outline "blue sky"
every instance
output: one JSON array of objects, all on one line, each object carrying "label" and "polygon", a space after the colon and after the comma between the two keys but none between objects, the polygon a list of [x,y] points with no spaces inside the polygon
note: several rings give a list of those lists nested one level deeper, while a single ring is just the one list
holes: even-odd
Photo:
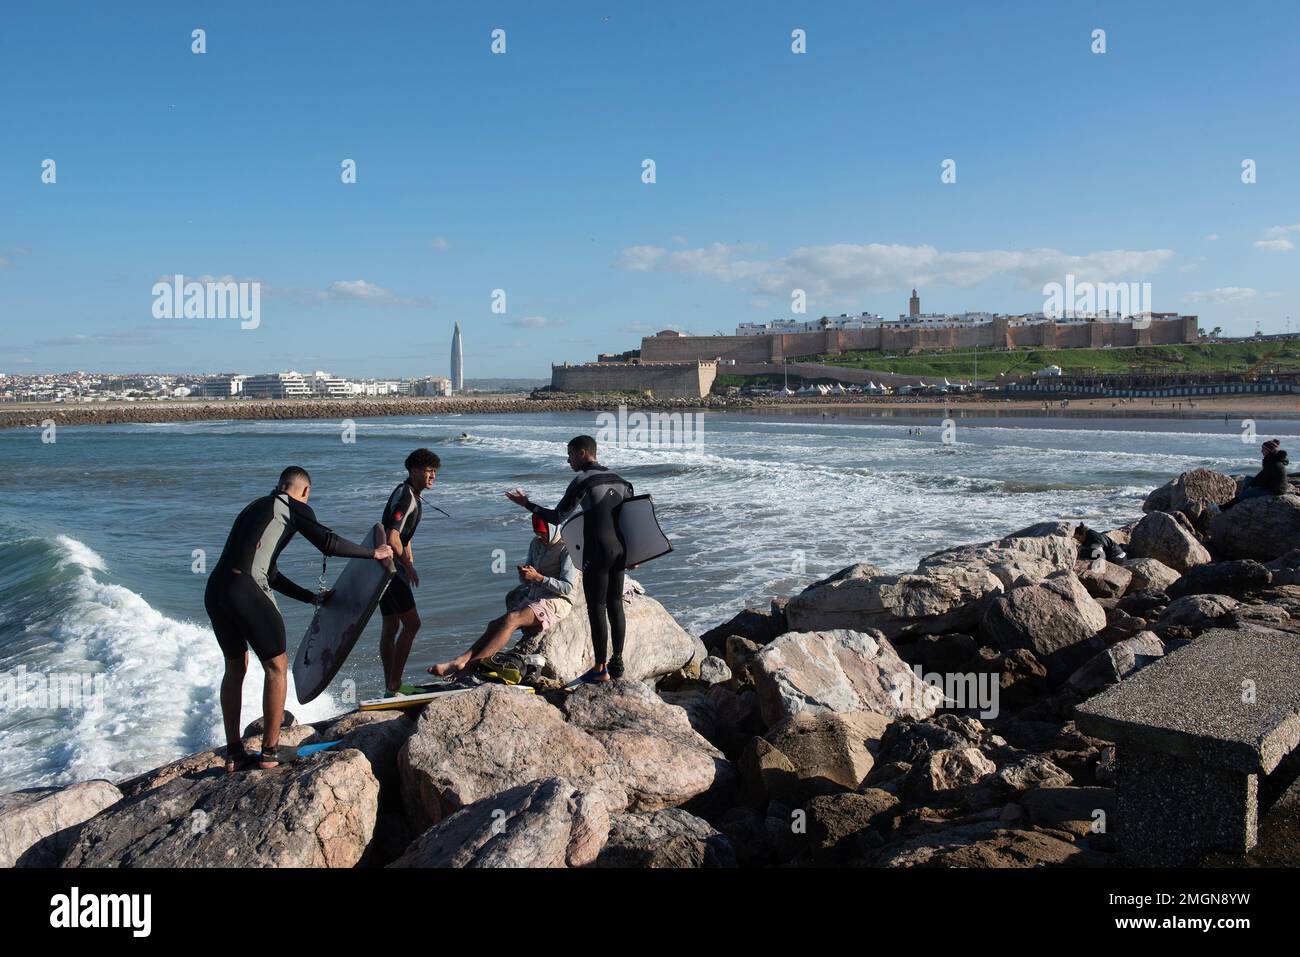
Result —
[{"label": "blue sky", "polygon": [[[637,346],[640,336],[669,326],[701,334],[790,315],[790,289],[808,290],[808,317],[866,310],[897,316],[916,283],[926,311],[1042,309],[1045,281],[1151,281],[1155,309],[1193,313],[1233,334],[1300,328],[1300,138],[1295,61],[1300,5],[1284,3],[937,2],[839,3],[323,3],[42,3],[0,12],[0,370],[207,371],[329,370],[349,376],[446,374],[453,322],[464,329],[467,376],[549,376],[549,364]],[[261,325],[248,331],[231,319],[154,319],[152,284],[175,273],[261,282]],[[357,183],[340,183],[342,160],[356,160]],[[191,53],[193,29],[207,31],[207,53]],[[506,30],[506,53],[490,52],[492,29]],[[1242,160],[1257,162],[1257,183],[1241,183]],[[807,53],[791,52],[793,29],[806,30]],[[40,182],[44,159],[57,162],[57,183]],[[943,160],[956,160],[957,182],[940,182]],[[492,290],[505,289],[507,313],[492,313]],[[1106,53],[1090,52],[1095,28],[1106,30]],[[640,181],[645,158],[655,160],[657,183]]]}]

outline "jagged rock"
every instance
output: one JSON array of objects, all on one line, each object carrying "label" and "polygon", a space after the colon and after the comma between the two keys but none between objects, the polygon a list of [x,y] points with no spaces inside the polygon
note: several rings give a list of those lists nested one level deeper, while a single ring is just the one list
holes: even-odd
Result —
[{"label": "jagged rock", "polygon": [[64,867],[353,867],[361,860],[373,838],[380,788],[363,753],[350,749],[325,751],[269,770],[228,775],[220,770],[177,777],[124,800],[85,823],[63,861]]},{"label": "jagged rock", "polygon": [[814,797],[807,804],[807,835],[810,845],[809,854],[810,862],[819,866],[835,866],[858,857],[880,843],[880,838],[871,834],[886,827],[899,803],[895,796],[883,790],[868,788],[856,793],[844,793]]},{"label": "jagged rock", "polygon": [[1054,866],[1104,866],[1110,862],[1107,856],[1040,832],[1008,828],[997,821],[987,821],[947,828],[918,836],[875,852],[867,861],[873,867],[972,867],[995,868]]},{"label": "jagged rock", "polygon": [[1208,563],[1212,560],[1209,552],[1196,537],[1186,520],[1179,521],[1177,516],[1168,512],[1154,511],[1148,513],[1134,529],[1129,546],[1129,554],[1138,558],[1153,558],[1180,573],[1185,573],[1189,568]]},{"label": "jagged rock", "polygon": [[1291,616],[1287,610],[1280,605],[1264,604],[1241,604],[1228,615],[1228,623],[1230,627],[1239,628],[1262,627],[1285,630],[1291,630]]},{"label": "jagged rock", "polygon": [[739,866],[752,867],[764,866],[773,862],[775,848],[767,827],[765,814],[749,806],[738,806],[727,811],[718,822],[718,828],[728,839],[735,853]]},{"label": "jagged rock", "polygon": [[63,787],[33,788],[0,795],[0,867],[57,867],[82,824],[121,799],[123,794],[107,780],[92,780]]},{"label": "jagged rock", "polygon": [[1265,566],[1271,571],[1271,583],[1276,586],[1287,585],[1300,585],[1300,548],[1297,548],[1270,562]]},{"label": "jagged rock", "polygon": [[1115,807],[1115,790],[1103,787],[1063,787],[1043,787],[1022,795],[1019,801],[1028,813],[1030,821],[1035,825],[1061,829],[1081,838],[1094,833],[1106,833],[1102,830],[1094,831],[1094,826],[1108,829]]},{"label": "jagged rock", "polygon": [[611,820],[609,839],[593,866],[604,867],[684,868],[733,868],[737,866],[736,854],[728,838],[703,820],[677,808],[668,808],[650,812],[615,815]]},{"label": "jagged rock", "polygon": [[916,573],[921,574],[943,568],[986,569],[998,579],[1005,590],[1026,582],[1038,582],[1055,573],[1071,570],[1077,558],[1077,546],[1073,538],[1073,526],[1067,522],[1046,522],[1024,529],[998,540],[942,550],[922,558]]},{"label": "jagged rock", "polygon": [[1197,528],[1201,528],[1214,512],[1214,508],[1232,500],[1237,493],[1237,483],[1233,477],[1206,468],[1198,468],[1181,474],[1174,480],[1170,498],[1170,511],[1178,511],[1187,516]]},{"label": "jagged rock", "polygon": [[910,763],[894,761],[888,762],[877,762],[863,783],[863,789],[879,789],[895,795],[901,794],[912,766]]},{"label": "jagged rock", "polygon": [[928,689],[881,635],[845,630],[791,632],[777,639],[763,649],[752,662],[763,720],[770,725],[799,713],[871,711],[893,717],[904,715],[923,718],[934,712],[934,689]]},{"label": "jagged rock", "polygon": [[1214,595],[1189,595],[1172,601],[1158,620],[1157,625],[1162,631],[1171,626],[1184,626],[1194,631],[1214,627],[1226,623],[1227,617],[1239,604],[1236,600],[1226,596]]},{"label": "jagged rock", "polygon": [[1065,677],[1096,650],[1094,636],[1106,626],[1105,612],[1087,592],[1077,578],[1068,572],[1053,576],[1037,584],[1017,588],[991,602],[980,626],[980,634],[989,644],[1002,649],[1027,648],[1041,661],[1051,675]]},{"label": "jagged rock", "polygon": [[1157,635],[1150,631],[1144,631],[1115,643],[1089,660],[1069,678],[1069,684],[1083,694],[1091,694],[1110,684],[1117,683],[1130,674],[1165,654],[1164,646]]},{"label": "jagged rock", "polygon": [[1248,559],[1234,561],[1214,562],[1191,569],[1165,590],[1172,599],[1194,594],[1210,594],[1231,596],[1239,599],[1247,593],[1266,588],[1271,582],[1271,572],[1258,562]]},{"label": "jagged rock", "polygon": [[875,758],[877,765],[891,762],[911,765],[933,751],[978,747],[983,740],[985,729],[979,721],[954,715],[941,715],[928,721],[898,720],[891,723],[882,736]]},{"label": "jagged rock", "polygon": [[1178,572],[1156,559],[1150,558],[1132,558],[1125,561],[1124,565],[1130,572],[1132,576],[1128,589],[1129,595],[1148,591],[1163,592],[1181,577]]},{"label": "jagged rock", "polygon": [[904,785],[904,793],[911,799],[921,803],[942,803],[961,799],[964,789],[977,784],[997,770],[995,765],[976,748],[967,747],[933,751],[920,758],[913,766]]},{"label": "jagged rock", "polygon": [[793,762],[773,744],[761,737],[753,737],[743,751],[738,764],[738,770],[742,799],[746,805],[756,808],[764,807],[772,800],[795,804],[805,796]]},{"label": "jagged rock", "polygon": [[868,577],[847,575],[810,586],[789,601],[786,611],[790,629],[801,632],[846,629],[862,631],[876,629],[891,638],[956,630],[972,625],[978,616],[981,600],[1002,590],[1002,584],[986,568],[943,565],[906,575],[878,574]]},{"label": "jagged rock", "polygon": [[998,786],[1006,792],[1022,792],[1041,787],[1067,787],[1073,783],[1072,775],[1043,756],[1030,754],[1005,765],[996,771],[995,779]]},{"label": "jagged rock", "polygon": [[[601,742],[578,726],[565,721],[561,712],[538,696],[502,685],[485,685],[470,692],[439,697],[425,707],[414,732],[399,749],[398,763],[403,789],[403,803],[413,826],[420,831],[463,807],[500,792],[546,778],[563,778],[588,791],[607,792],[605,805],[615,812],[623,810],[627,799],[617,779],[616,764]],[[686,718],[681,709],[673,709],[685,724]]]},{"label": "jagged rock", "polygon": [[1148,620],[1157,618],[1163,613],[1169,601],[1168,595],[1161,591],[1148,591],[1138,592],[1131,591],[1116,603],[1116,608],[1128,614]]},{"label": "jagged rock", "polygon": [[783,607],[779,607],[774,603],[772,610],[768,612],[746,608],[725,623],[707,631],[699,637],[711,654],[717,654],[725,649],[727,639],[731,636],[738,636],[754,642],[760,646],[770,641],[787,630]]},{"label": "jagged rock", "polygon": [[1209,530],[1210,538],[1217,550],[1226,558],[1248,558],[1263,562],[1279,558],[1300,546],[1300,495],[1289,494],[1281,496],[1264,496],[1243,500],[1228,510],[1215,515],[1210,519]]},{"label": "jagged rock", "polygon": [[351,748],[360,751],[370,763],[372,772],[383,788],[399,788],[398,757],[401,747],[417,727],[413,716],[400,711],[394,711],[354,712],[317,725],[314,733],[301,743],[308,744],[339,740],[339,749]]},{"label": "jagged rock", "polygon": [[[264,727],[264,716],[258,716],[244,729],[242,737],[246,739],[256,736],[261,737]],[[293,713],[285,708],[282,712],[281,731],[296,727],[298,723]]]},{"label": "jagged rock", "polygon": [[563,710],[570,725],[581,729],[602,745],[612,761],[614,778],[627,792],[630,811],[650,811],[683,805],[710,793],[723,802],[736,784],[736,772],[723,753],[695,731],[683,711],[662,701],[650,685],[621,679],[603,686],[591,685],[580,687],[565,700]]},{"label": "jagged rock", "polygon": [[725,660],[714,656],[708,656],[699,665],[699,676],[701,680],[710,685],[716,684],[730,680],[733,675]]},{"label": "jagged rock", "polygon": [[1081,563],[1078,578],[1090,595],[1096,598],[1120,598],[1131,584],[1133,573],[1123,566],[1104,560],[1098,563]]},{"label": "jagged rock", "polygon": [[784,720],[772,728],[765,738],[788,759],[799,782],[800,789],[806,793],[828,793],[840,789],[855,790],[864,780],[874,764],[872,751],[878,749],[880,739],[890,724],[890,718],[871,712],[859,711],[845,714],[827,713],[800,713]]},{"label": "jagged rock", "polygon": [[[659,602],[647,595],[637,594],[624,601],[626,636],[623,657],[625,670],[624,677],[630,680],[650,680],[677,672],[695,659],[697,640],[683,630]],[[548,659],[543,674],[567,683],[594,667],[594,653],[582,589],[575,589],[574,609],[556,625],[538,635],[521,637],[513,649],[523,654],[541,654]]]},{"label": "jagged rock", "polygon": [[[227,749],[223,746],[186,756],[144,773],[119,782],[117,786],[125,797],[134,797],[148,790],[161,786],[181,777],[195,778],[223,768]],[[295,724],[282,730],[277,742],[277,746],[298,746],[315,734],[315,729],[310,725]],[[250,753],[257,753],[262,747],[261,735],[255,734],[242,740],[243,748]]]},{"label": "jagged rock", "polygon": [[611,825],[604,792],[586,790],[564,778],[545,778],[517,786],[471,803],[423,833],[391,867],[510,868],[547,868],[582,867],[595,861],[606,842]]},{"label": "jagged rock", "polygon": [[1040,698],[1049,691],[1048,670],[1030,650],[1022,648],[1013,648],[1000,655],[997,661],[999,696],[998,703],[1007,707],[1018,708]]},{"label": "jagged rock", "polygon": [[763,646],[742,636],[735,635],[725,638],[725,660],[736,686],[753,685],[754,679],[750,666],[755,656],[761,651]]}]

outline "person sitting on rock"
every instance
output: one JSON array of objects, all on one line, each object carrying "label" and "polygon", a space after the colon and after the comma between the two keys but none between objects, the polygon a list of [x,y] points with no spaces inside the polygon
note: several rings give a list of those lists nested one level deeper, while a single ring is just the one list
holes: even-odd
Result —
[{"label": "person sitting on rock", "polygon": [[1286,451],[1280,448],[1280,440],[1274,439],[1264,442],[1261,448],[1262,460],[1262,469],[1254,476],[1247,479],[1233,499],[1222,506],[1222,510],[1226,510],[1246,499],[1258,497],[1288,494],[1290,490],[1287,471],[1288,459]]},{"label": "person sitting on rock", "polygon": [[1074,538],[1078,547],[1079,560],[1093,562],[1104,559],[1113,563],[1120,563],[1126,558],[1126,554],[1122,548],[1111,540],[1107,535],[1099,533],[1080,522],[1074,532]]},{"label": "person sitting on rock", "polygon": [[572,595],[578,583],[578,572],[560,535],[559,527],[548,523],[540,517],[534,515],[532,523],[534,533],[524,564],[516,566],[521,583],[506,595],[506,613],[491,621],[482,635],[468,650],[448,661],[431,666],[427,672],[438,676],[461,675],[467,673],[481,660],[490,658],[504,647],[513,633],[520,628],[526,634],[535,635],[549,630],[572,610]]}]

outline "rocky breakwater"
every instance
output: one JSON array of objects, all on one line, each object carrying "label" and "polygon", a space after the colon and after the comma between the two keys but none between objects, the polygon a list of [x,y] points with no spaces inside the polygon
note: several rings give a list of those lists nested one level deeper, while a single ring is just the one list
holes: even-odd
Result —
[{"label": "rocky breakwater", "polygon": [[563,412],[603,412],[625,405],[629,410],[692,411],[723,411],[748,408],[758,404],[757,400],[738,397],[709,396],[698,400],[672,399],[622,395],[584,395],[537,393],[533,396],[441,397],[413,397],[338,399],[223,400],[219,401],[175,400],[166,402],[55,404],[37,406],[0,408],[0,428],[43,427],[48,420],[58,425],[87,425],[232,420],[357,419],[371,417],[405,417],[468,414]]},{"label": "rocky breakwater", "polygon": [[[1069,523],[1045,522],[988,542],[958,546],[927,556],[905,575],[856,564],[766,608],[747,609],[697,638],[684,633],[654,599],[638,595],[629,611],[628,678],[566,694],[549,680],[536,692],[494,685],[436,701],[421,712],[352,714],[311,726],[289,724],[285,743],[341,740],[339,747],[273,770],[226,776],[216,751],[195,754],[131,780],[22,792],[0,798],[0,854],[16,866],[145,866],[504,867],[1107,866],[1118,861],[1115,747],[1076,728],[1074,709],[1166,656],[1243,631],[1300,638],[1300,495],[1251,500],[1222,513],[1236,481],[1197,470],[1152,493],[1142,517],[1108,533],[1130,552],[1123,564],[1079,559]],[[583,615],[574,613],[547,646],[559,679],[585,666]]]}]

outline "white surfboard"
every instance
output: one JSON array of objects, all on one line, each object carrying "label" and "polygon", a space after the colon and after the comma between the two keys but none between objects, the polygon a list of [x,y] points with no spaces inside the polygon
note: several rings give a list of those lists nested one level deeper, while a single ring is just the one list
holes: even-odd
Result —
[{"label": "white surfboard", "polygon": [[[630,496],[619,506],[617,519],[619,530],[625,549],[625,562],[627,566],[639,565],[672,551],[672,546],[660,527],[650,494]],[[561,535],[575,564],[581,570],[583,561],[583,538],[585,515],[580,512],[561,526]]]},{"label": "white surfboard", "polygon": [[[326,604],[317,607],[316,613],[297,649],[293,667],[293,676],[299,702],[306,704],[325,690],[345,661],[370,620],[389,581],[394,577],[395,567],[391,559],[383,562],[367,558],[351,558],[334,584],[334,593]],[[388,539],[383,526],[377,523],[363,542],[367,547],[376,548]]]}]

